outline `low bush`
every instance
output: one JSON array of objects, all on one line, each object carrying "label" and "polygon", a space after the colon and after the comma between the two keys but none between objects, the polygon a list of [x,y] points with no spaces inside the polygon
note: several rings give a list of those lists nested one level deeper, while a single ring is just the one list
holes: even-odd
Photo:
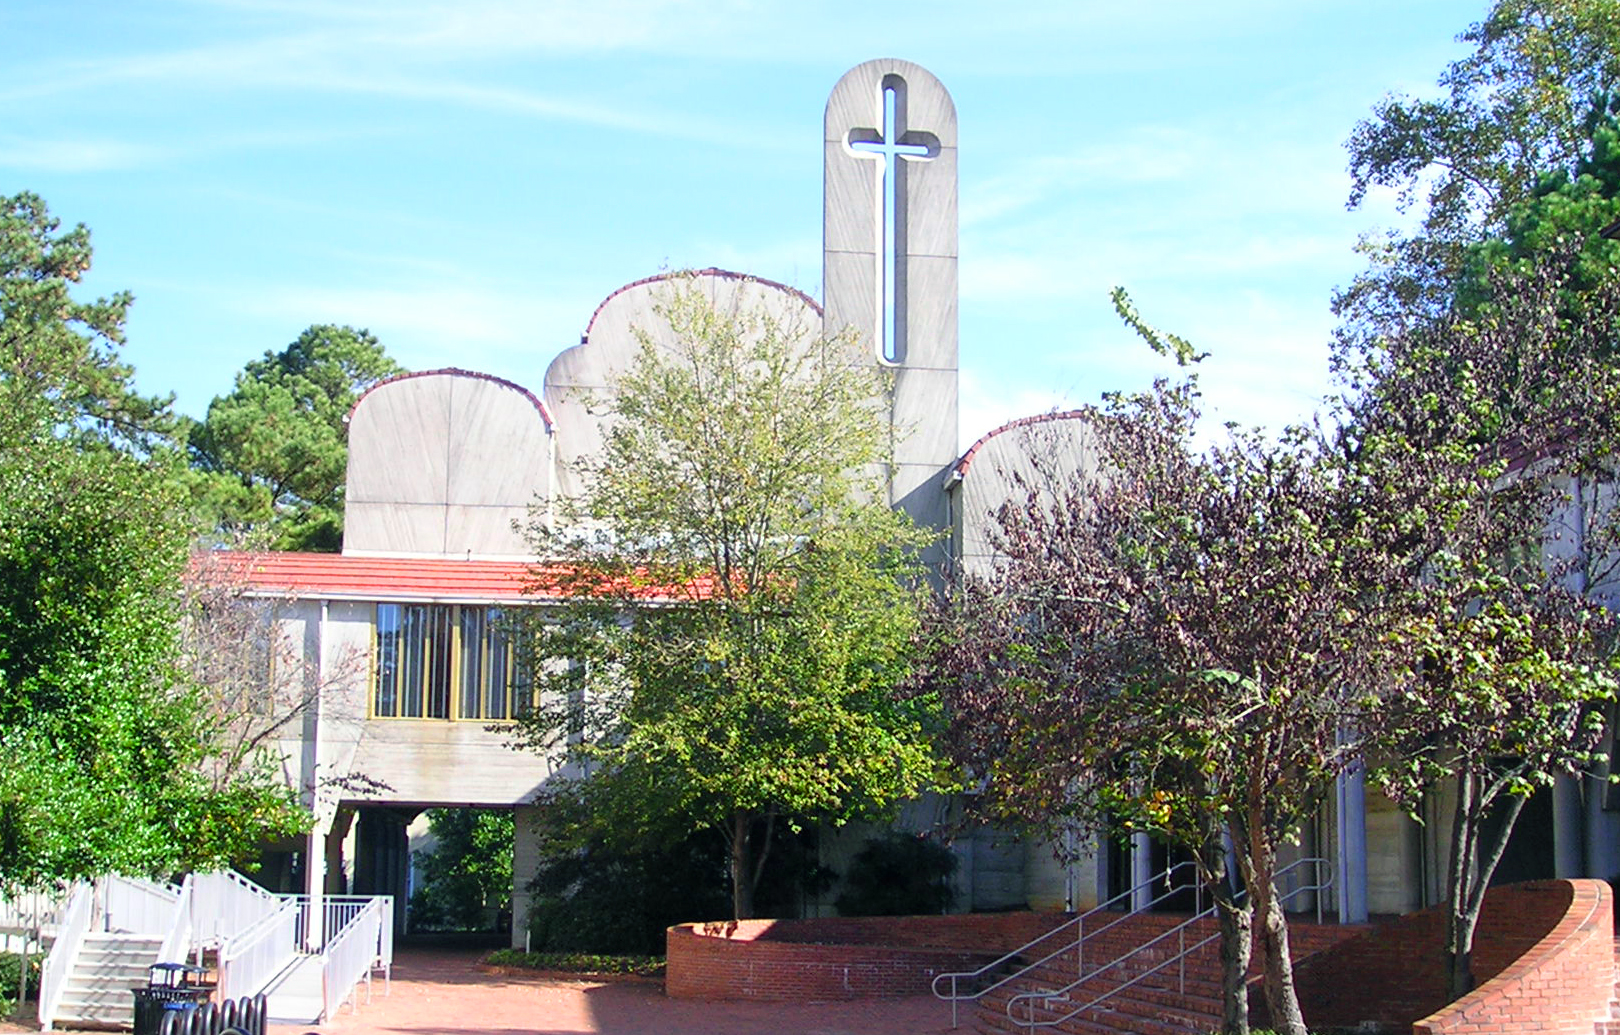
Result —
[{"label": "low bush", "polygon": [[568,952],[526,952],[515,949],[499,949],[485,958],[486,964],[539,970],[562,971],[587,975],[631,975],[649,977],[662,977],[666,961],[660,956],[614,955]]}]

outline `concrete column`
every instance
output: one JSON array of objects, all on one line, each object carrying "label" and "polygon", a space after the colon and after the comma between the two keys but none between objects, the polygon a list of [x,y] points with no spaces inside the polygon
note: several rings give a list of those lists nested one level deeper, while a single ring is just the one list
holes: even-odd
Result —
[{"label": "concrete column", "polygon": [[1337,860],[1337,892],[1340,923],[1365,923],[1368,918],[1368,891],[1365,784],[1363,767],[1359,762],[1336,778]]},{"label": "concrete column", "polygon": [[1131,899],[1131,907],[1133,911],[1147,910],[1154,891],[1149,883],[1153,875],[1152,860],[1151,839],[1148,834],[1139,832],[1132,835],[1131,842],[1131,885],[1134,889]]},{"label": "concrete column", "polygon": [[1620,872],[1620,862],[1617,858],[1614,813],[1604,810],[1605,800],[1611,789],[1608,782],[1609,764],[1605,761],[1598,769],[1585,777],[1586,836],[1584,840],[1586,871],[1590,875],[1606,879]]},{"label": "concrete column", "polygon": [[1582,847],[1583,819],[1579,777],[1568,774],[1559,774],[1553,785],[1554,865],[1556,878],[1574,878],[1586,876]]},{"label": "concrete column", "polygon": [[1096,873],[1095,877],[1096,891],[1096,901],[1100,904],[1108,901],[1113,896],[1110,888],[1112,881],[1111,852],[1111,839],[1106,829],[1099,829],[1095,835],[1095,843]]},{"label": "concrete column", "polygon": [[317,952],[324,946],[324,900],[327,858],[325,833],[317,829],[307,834],[305,852],[305,883],[304,892],[307,897],[305,920],[305,947],[307,951]]},{"label": "concrete column", "polygon": [[522,950],[527,947],[528,925],[532,897],[529,891],[529,884],[537,871],[539,863],[539,849],[536,825],[540,810],[533,806],[517,806],[514,811],[513,885],[511,899],[512,928],[511,933],[511,946]]}]

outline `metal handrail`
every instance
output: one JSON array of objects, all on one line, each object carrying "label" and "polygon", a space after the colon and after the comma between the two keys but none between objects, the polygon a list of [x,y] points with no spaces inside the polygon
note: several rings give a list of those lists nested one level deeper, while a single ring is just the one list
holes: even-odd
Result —
[{"label": "metal handrail", "polygon": [[[1189,947],[1186,943],[1186,931],[1194,925],[1214,915],[1219,906],[1213,905],[1174,927],[1107,964],[1058,989],[1017,994],[1009,999],[1005,1009],[1009,1020],[1022,1028],[1048,1027],[1062,1023],[1094,1008],[1115,995],[1173,964],[1179,964],[1179,992],[1185,995],[1185,961],[1188,956],[1221,936],[1219,932],[1204,937]],[[1121,966],[1134,957],[1173,937],[1177,938],[1178,952],[1172,956],[1063,1015],[1043,1020],[1034,1019],[1035,1001],[1040,999],[1049,1005],[1055,1000],[1067,1000],[1068,993],[1101,974]],[[1312,865],[1317,882],[1292,888],[1276,898],[1280,907],[1299,894],[1306,891],[1317,891],[1316,905],[1317,923],[1322,921],[1321,893],[1333,885],[1332,864],[1324,858],[1311,857],[1298,860],[1274,874],[1273,883],[1301,866]],[[1016,1016],[1015,1007],[1021,1000],[1029,1003],[1027,1020]],[[1320,875],[1325,868],[1328,874],[1324,881]],[[1246,893],[1240,889],[1238,898]]]},{"label": "metal handrail", "polygon": [[223,941],[219,950],[218,992],[222,1001],[256,994],[298,954],[295,936],[300,911],[297,903],[288,901],[274,913],[261,919],[240,933]]},{"label": "metal handrail", "polygon": [[[937,998],[949,1001],[952,1006],[952,1028],[958,1025],[958,1002],[976,1000],[1073,949],[1077,955],[1077,968],[1083,970],[1083,946],[1085,941],[1106,931],[1132,913],[1141,911],[1192,887],[1201,906],[1202,885],[1195,879],[1187,883],[1171,883],[1171,876],[1181,869],[1195,866],[1195,862],[1190,860],[1171,866],[1013,950],[973,971],[941,973],[931,981],[931,990]],[[978,979],[1022,955],[1037,945],[1059,935],[1071,927],[1077,928],[1077,937],[1035,961],[1025,964],[988,985],[966,994],[960,992],[959,981]],[[1131,911],[1088,933],[1084,921],[1096,914],[1110,910],[1113,905],[1127,898],[1134,903],[1138,892],[1150,888],[1162,879],[1167,889]],[[940,991],[940,983],[949,979],[950,994]]]},{"label": "metal handrail", "polygon": [[381,898],[373,898],[329,941],[319,956],[322,967],[323,1001],[323,1019],[331,1021],[344,996],[352,996],[362,977],[366,980],[369,1003],[373,968],[381,949],[384,910]]}]

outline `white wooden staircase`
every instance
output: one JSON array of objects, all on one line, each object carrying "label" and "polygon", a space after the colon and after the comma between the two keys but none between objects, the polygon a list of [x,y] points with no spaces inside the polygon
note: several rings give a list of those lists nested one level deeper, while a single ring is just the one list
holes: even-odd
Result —
[{"label": "white wooden staircase", "polygon": [[53,1024],[70,1028],[127,1027],[133,1014],[134,1001],[131,989],[147,985],[150,966],[157,962],[163,938],[158,936],[109,932],[92,932],[87,934],[69,972]]},{"label": "white wooden staircase", "polygon": [[[307,1024],[330,1018],[345,999],[356,1005],[359,984],[365,983],[368,999],[374,972],[387,977],[392,961],[393,906],[391,897],[274,895],[231,872],[189,875],[180,887],[112,876],[73,886],[51,908],[52,943],[41,974],[39,1016],[41,1028],[129,1028],[134,1018],[134,989],[147,987],[154,965],[208,959],[214,976],[213,998],[217,1003],[267,993],[276,1020]],[[37,946],[46,924],[30,918]],[[0,931],[5,927],[6,905],[0,901]]]}]

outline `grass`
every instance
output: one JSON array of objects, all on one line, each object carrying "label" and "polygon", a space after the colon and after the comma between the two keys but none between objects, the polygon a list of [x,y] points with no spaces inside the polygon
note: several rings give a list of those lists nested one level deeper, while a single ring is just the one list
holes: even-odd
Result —
[{"label": "grass", "polygon": [[484,962],[491,965],[573,973],[588,976],[615,975],[630,975],[646,977],[662,977],[665,966],[665,959],[659,956],[613,955],[567,952],[526,952],[510,948],[497,950],[486,956]]}]

